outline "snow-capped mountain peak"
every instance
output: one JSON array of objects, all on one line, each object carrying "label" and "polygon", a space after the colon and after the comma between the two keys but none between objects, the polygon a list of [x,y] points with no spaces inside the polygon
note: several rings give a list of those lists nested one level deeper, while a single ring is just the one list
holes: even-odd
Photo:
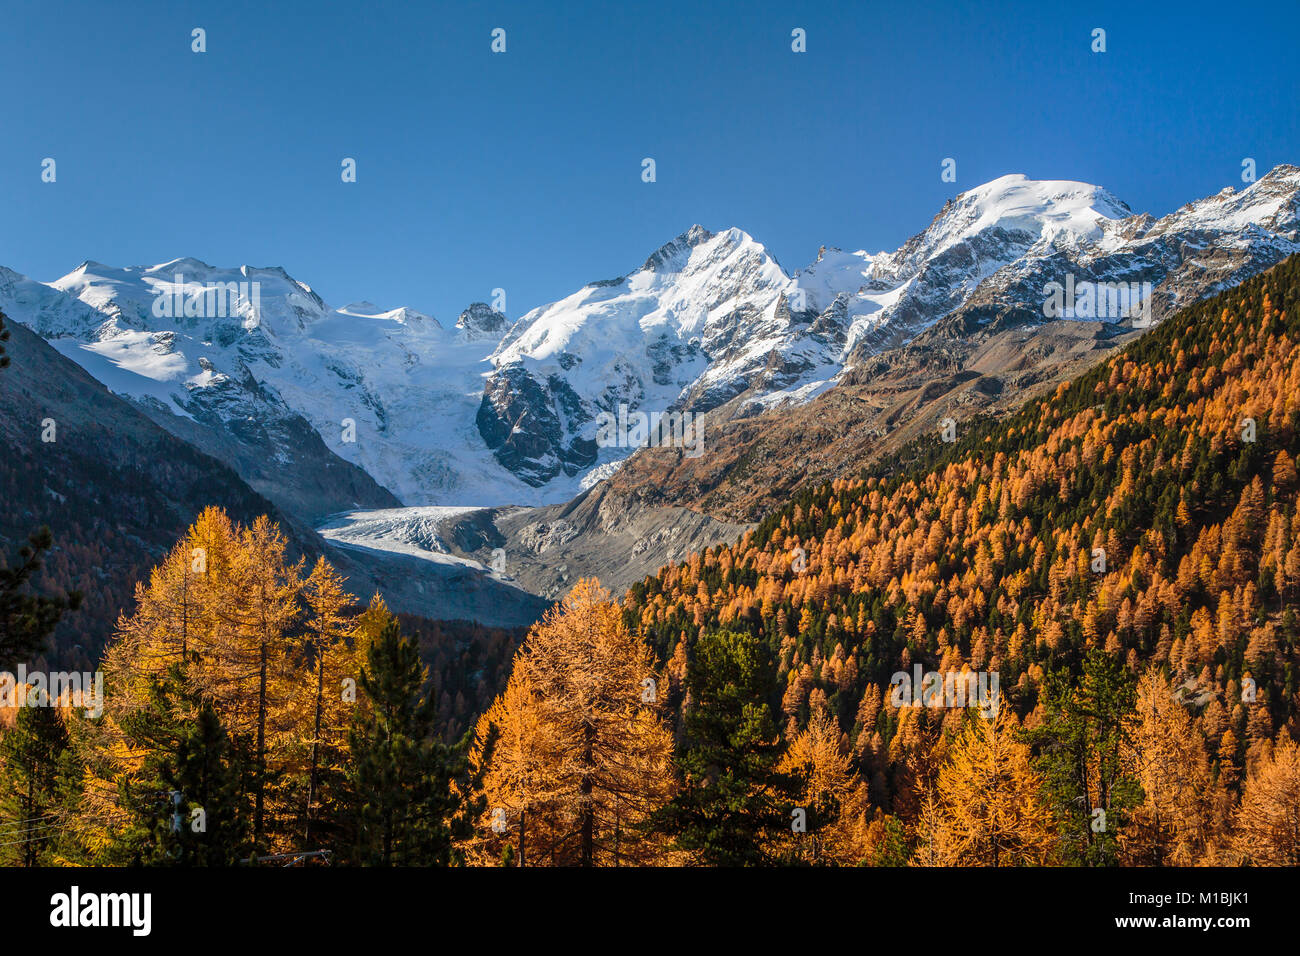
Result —
[{"label": "snow-capped mountain peak", "polygon": [[424,313],[361,301],[333,310],[308,286],[278,267],[225,269],[188,257],[153,266],[119,268],[92,261],[46,285],[0,269],[0,308],[40,333],[115,391],[145,403],[171,428],[193,441],[191,422],[219,431],[251,458],[280,455],[290,463],[308,428],[328,452],[361,468],[407,504],[534,504],[565,500],[592,474],[605,474],[634,449],[596,445],[596,423],[601,412],[761,408],[809,400],[872,353],[905,343],[958,312],[986,315],[1011,308],[1032,319],[1041,309],[1044,284],[1071,272],[1080,280],[1152,283],[1157,310],[1175,307],[1233,284],[1299,250],[1300,168],[1282,165],[1241,191],[1228,189],[1159,218],[1136,214],[1103,188],[1071,181],[1036,181],[1015,173],[964,191],[947,202],[927,227],[892,252],[846,252],[824,245],[808,267],[788,274],[765,246],[743,230],[689,227],[623,276],[585,285],[567,297],[532,310],[514,323],[482,302],[468,306],[449,330]]},{"label": "snow-capped mountain peak", "polygon": [[440,323],[433,317],[418,311],[404,307],[387,310],[368,301],[358,301],[344,306],[336,310],[338,314],[364,319],[392,322],[401,325],[412,324],[421,326],[428,325],[441,329]]},{"label": "snow-capped mountain peak", "polygon": [[456,323],[456,327],[466,341],[479,341],[490,340],[498,343],[508,327],[506,316],[485,303],[475,302],[461,313]]},{"label": "snow-capped mountain peak", "polygon": [[1197,200],[1154,222],[1146,234],[1150,237],[1191,230],[1217,233],[1240,232],[1251,228],[1276,233],[1295,230],[1300,211],[1300,166],[1280,165],[1244,189],[1225,188],[1215,195]]},{"label": "snow-capped mountain peak", "polygon": [[[714,239],[714,234],[699,224],[695,224],[688,230],[662,246],[649,256],[642,267],[643,271],[653,272],[657,271],[680,272],[685,261],[684,257],[689,258],[691,252],[695,247]],[[733,235],[726,238],[733,241],[738,230],[732,230]]]}]

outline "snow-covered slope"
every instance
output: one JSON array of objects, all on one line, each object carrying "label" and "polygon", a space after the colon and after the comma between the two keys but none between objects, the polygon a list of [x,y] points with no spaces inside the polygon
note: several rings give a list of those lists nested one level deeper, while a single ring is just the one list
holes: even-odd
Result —
[{"label": "snow-covered slope", "polygon": [[479,414],[479,428],[504,465],[538,484],[625,455],[625,450],[597,447],[594,441],[596,415],[627,405],[631,409],[661,410],[680,407],[706,411],[751,388],[775,389],[791,384],[794,376],[818,372],[828,381],[835,373],[840,343],[810,328],[812,316],[792,314],[785,297],[795,284],[763,246],[738,228],[714,234],[697,225],[654,253],[641,268],[624,277],[587,286],[567,298],[525,314],[491,356],[494,366]]},{"label": "snow-covered slope", "polygon": [[1283,165],[1239,194],[1230,189],[1159,220],[1133,215],[1126,205],[1100,187],[1069,181],[1032,181],[1021,175],[1004,176],[949,200],[927,228],[892,253],[847,252],[824,248],[809,267],[788,275],[762,245],[737,228],[713,234],[698,226],[662,247],[638,271],[593,285],[523,316],[497,348],[478,420],[480,431],[506,468],[538,485],[619,459],[619,450],[596,448],[591,440],[597,415],[619,407],[708,411],[744,395],[735,408],[743,413],[809,400],[832,386],[846,370],[872,354],[906,343],[937,323],[969,305],[1012,307],[1041,314],[1045,284],[1072,273],[1078,281],[1152,282],[1156,314],[1241,280],[1300,249],[1297,221],[1300,169]]},{"label": "snow-covered slope", "polygon": [[[482,500],[486,503],[535,502],[536,491],[500,467],[483,444],[473,423],[496,338],[470,328],[446,330],[433,318],[409,309],[384,310],[366,302],[331,310],[310,288],[279,269],[218,269],[191,258],[152,267],[115,269],[91,262],[47,286],[9,273],[9,282],[0,279],[0,309],[33,328],[115,391],[183,419],[221,422],[222,429],[237,436],[275,421],[300,417],[335,457],[356,466],[397,497],[342,503],[332,510],[434,500]],[[211,284],[248,283],[231,308],[194,305],[204,315],[157,316],[156,303],[195,302]],[[274,457],[293,454],[296,440],[267,451]],[[478,321],[491,327],[490,317],[479,308]]]},{"label": "snow-covered slope", "polygon": [[506,467],[538,483],[580,471],[610,456],[590,442],[595,416],[625,403],[632,408],[710,410],[743,393],[762,406],[809,399],[833,384],[854,346],[871,334],[880,348],[911,337],[964,302],[986,278],[1013,260],[1100,243],[1129,210],[1105,191],[1082,183],[1029,181],[1024,176],[1007,176],[964,194],[948,204],[928,229],[891,254],[823,250],[813,266],[789,276],[762,245],[738,228],[714,234],[697,225],[656,252],[641,268],[626,276],[588,286],[565,299],[530,312],[517,323],[491,358],[495,366],[479,417],[481,432]]},{"label": "snow-covered slope", "polygon": [[799,287],[806,289],[812,307],[820,311],[831,307],[836,297],[843,295],[849,349],[868,335],[879,349],[902,343],[966,300],[985,281],[1012,262],[1109,245],[1118,223],[1132,214],[1127,206],[1100,187],[1068,181],[1032,181],[1021,175],[1007,175],[962,194],[946,204],[927,229],[892,253],[822,251],[816,263],[798,275]]},{"label": "snow-covered slope", "polygon": [[1151,283],[1154,318],[1235,285],[1300,250],[1300,168],[1283,164],[1244,190],[1225,189],[1213,196],[1197,200],[1158,220],[1146,213],[1100,223],[1101,235],[1093,241],[1048,246],[1016,259],[981,283],[964,305],[980,309],[1041,306],[1043,286],[1069,272],[1078,281],[1113,283]]},{"label": "snow-covered slope", "polygon": [[[1072,273],[1080,281],[1152,282],[1158,314],[1239,281],[1299,250],[1300,168],[1282,165],[1248,188],[1201,199],[1161,219],[1134,214],[1109,192],[1086,184],[1005,176],[949,200],[928,227],[891,253],[823,249],[808,268],[789,274],[756,239],[737,228],[715,233],[693,226],[627,275],[590,285],[511,322],[481,302],[468,307],[451,329],[410,308],[387,310],[366,302],[330,309],[311,288],[279,269],[216,268],[189,258],[151,267],[115,268],[91,262],[45,285],[0,269],[0,308],[40,333],[117,393],[136,398],[166,428],[229,460],[259,491],[317,479],[321,486],[292,506],[317,518],[325,512],[409,505],[537,505],[565,501],[631,454],[628,447],[597,447],[600,413],[677,410],[746,412],[810,400],[871,354],[906,343],[946,319],[1017,309],[1030,318],[1042,310],[1044,284]],[[213,283],[236,290],[227,310],[192,307]]]}]

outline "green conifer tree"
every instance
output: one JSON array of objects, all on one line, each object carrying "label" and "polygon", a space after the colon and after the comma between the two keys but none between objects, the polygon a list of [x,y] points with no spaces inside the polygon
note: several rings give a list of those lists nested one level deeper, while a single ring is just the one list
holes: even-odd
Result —
[{"label": "green conifer tree", "polygon": [[163,679],[154,683],[149,705],[127,718],[123,726],[133,743],[148,749],[140,774],[121,783],[123,808],[132,816],[118,845],[109,853],[113,861],[139,865],[229,866],[244,861],[253,853],[250,837],[251,808],[242,793],[239,758],[212,705],[184,687],[179,664]]},{"label": "green conifer tree", "polygon": [[728,866],[771,865],[782,862],[792,831],[792,813],[796,808],[800,778],[776,770],[784,749],[769,703],[773,696],[774,680],[771,663],[757,638],[728,631],[707,632],[698,639],[686,673],[690,704],[685,719],[685,736],[680,762],[684,780],[677,797],[654,817],[656,828],[672,836],[678,849],[689,852],[699,864]]},{"label": "green conifer tree", "polygon": [[61,712],[54,706],[20,706],[13,727],[0,737],[0,845],[0,865],[41,866],[56,863],[59,838],[65,827],[66,772],[69,764],[69,736]]},{"label": "green conifer tree", "polygon": [[1078,865],[1118,865],[1118,838],[1130,809],[1142,800],[1140,786],[1121,764],[1122,748],[1130,738],[1129,729],[1136,701],[1135,680],[1116,657],[1094,647],[1084,658],[1081,677],[1073,676],[1067,668],[1049,673],[1044,685],[1045,719],[1041,725],[1026,735],[1036,752],[1035,767],[1044,775],[1058,821],[1062,852],[1068,862]]},{"label": "green conifer tree", "polygon": [[396,619],[390,619],[370,648],[358,683],[372,705],[360,712],[349,737],[352,761],[348,776],[347,808],[353,845],[350,862],[366,865],[447,865],[453,861],[453,840],[458,832],[460,800],[452,787],[452,780],[465,769],[462,748],[448,746],[435,737],[436,714],[432,695],[423,694],[428,672],[420,660],[415,642],[402,636]]}]

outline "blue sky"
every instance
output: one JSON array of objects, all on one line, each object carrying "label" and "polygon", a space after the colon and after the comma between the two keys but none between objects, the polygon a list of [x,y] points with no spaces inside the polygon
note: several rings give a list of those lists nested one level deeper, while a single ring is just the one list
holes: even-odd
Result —
[{"label": "blue sky", "polygon": [[[1240,181],[1242,158],[1255,158],[1260,175],[1280,162],[1300,163],[1300,127],[1294,44],[1300,33],[1300,5],[1293,0],[1234,7],[1220,3],[943,3],[497,3],[11,2],[0,38],[5,108],[0,126],[0,264],[48,282],[87,259],[128,266],[192,255],[216,265],[282,265],[336,306],[358,299],[428,311],[447,323],[466,305],[504,287],[511,318],[595,280],[631,271],[657,247],[697,222],[715,230],[737,225],[765,243],[789,271],[810,263],[821,244],[873,251],[896,248],[957,192],[1007,173],[1098,183],[1138,210],[1159,214]],[[356,184],[339,180],[343,157],[358,161]],[[192,28],[206,29],[208,53],[191,53]],[[40,182],[43,158],[57,159],[57,183]],[[506,29],[507,53],[489,51],[494,27]],[[807,53],[791,52],[791,29],[806,29]],[[957,159],[957,183],[939,179],[944,157]],[[657,183],[641,182],[642,158],[656,159]],[[1107,53],[1090,51],[1094,27],[1106,29]]]}]

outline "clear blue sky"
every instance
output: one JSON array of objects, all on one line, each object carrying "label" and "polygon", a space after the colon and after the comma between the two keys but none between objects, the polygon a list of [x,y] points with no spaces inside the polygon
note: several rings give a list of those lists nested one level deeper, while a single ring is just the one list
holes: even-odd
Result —
[{"label": "clear blue sky", "polygon": [[[1255,158],[1261,174],[1280,162],[1300,163],[1296,42],[1300,34],[1300,2],[1213,3],[1014,3],[581,3],[502,3],[34,2],[7,0],[0,35],[0,263],[47,282],[89,258],[117,265],[150,264],[188,255],[219,265],[282,265],[337,306],[360,298],[432,312],[447,324],[468,303],[504,286],[511,318],[593,280],[632,270],[659,245],[698,222],[714,230],[738,225],[766,244],[789,271],[807,264],[821,245],[889,250],[926,225],[947,197],[1005,173],[1096,182],[1135,209],[1160,214],[1239,181],[1242,157]],[[358,160],[358,183],[340,182],[342,157]],[[507,53],[489,52],[492,28],[507,29]],[[958,160],[956,185],[939,180],[944,156]],[[208,53],[190,52],[193,27],[206,28]],[[57,159],[57,184],[39,181],[44,157]],[[1092,28],[1107,29],[1107,53],[1090,52]],[[641,182],[641,159],[656,159],[658,182]],[[806,29],[808,53],[792,53],[790,32]]]}]

